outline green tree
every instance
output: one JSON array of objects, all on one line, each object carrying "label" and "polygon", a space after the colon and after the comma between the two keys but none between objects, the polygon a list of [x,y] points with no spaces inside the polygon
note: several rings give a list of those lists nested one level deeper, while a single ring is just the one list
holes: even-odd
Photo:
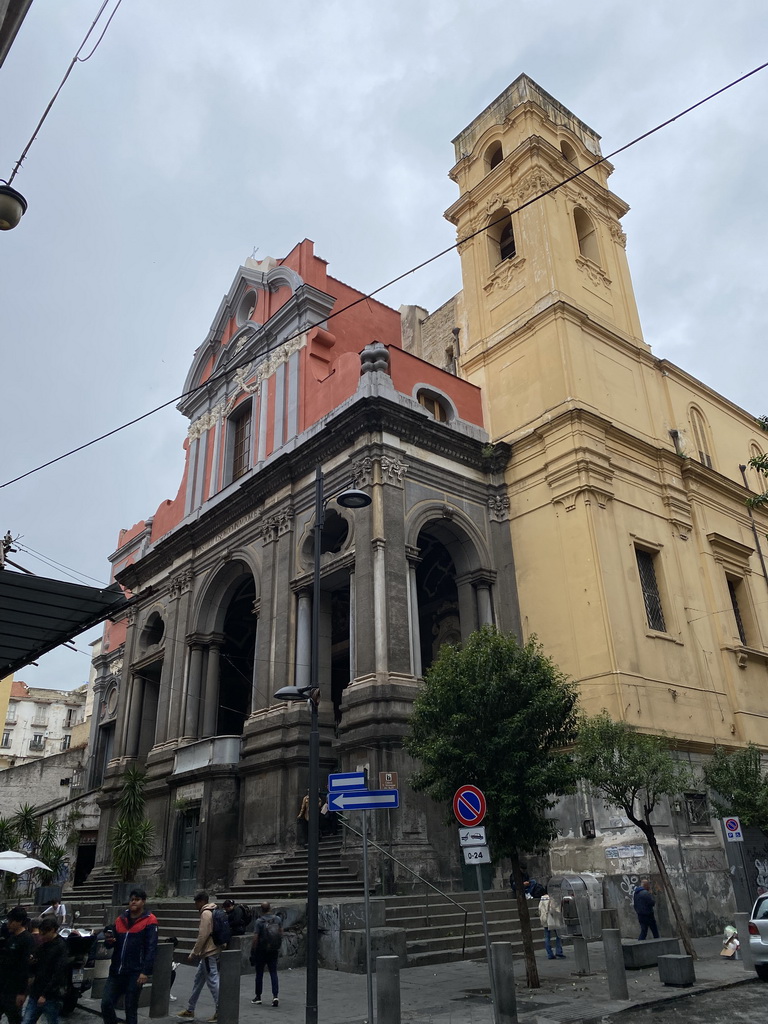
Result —
[{"label": "green tree", "polygon": [[[765,476],[768,477],[768,455],[758,455],[749,459],[748,464],[752,467],[756,469]],[[747,506],[754,508],[760,508],[768,505],[768,489],[761,494],[748,498],[746,502]],[[761,416],[757,418],[757,423],[762,430],[768,432],[768,416]]]},{"label": "green tree", "polygon": [[131,881],[138,870],[151,854],[154,837],[154,825],[144,817],[146,773],[135,767],[127,769],[123,777],[123,786],[117,803],[118,817],[109,833],[112,851],[112,864],[124,881]]},{"label": "green tree", "polygon": [[577,745],[577,770],[594,792],[604,798],[606,807],[620,807],[628,818],[644,835],[653,856],[687,954],[696,958],[687,926],[661,854],[651,817],[664,796],[673,796],[691,787],[691,774],[688,765],[676,759],[669,748],[668,741],[659,736],[640,733],[627,723],[613,721],[604,710],[597,716],[583,719],[580,724]]},{"label": "green tree", "polygon": [[562,750],[574,741],[577,722],[577,690],[544,654],[535,636],[522,645],[511,635],[486,627],[470,636],[462,647],[444,645],[426,675],[424,688],[415,701],[405,748],[421,762],[410,783],[449,810],[456,790],[463,784],[475,784],[485,793],[488,808],[485,823],[494,856],[512,859],[529,988],[539,986],[519,852],[544,849],[556,834],[556,822],[545,814],[556,805],[558,795],[573,791],[575,780],[571,758]]},{"label": "green tree", "polygon": [[49,867],[50,871],[39,870],[39,876],[41,884],[47,884],[58,874],[63,865],[66,855],[66,846],[61,841],[64,825],[52,817],[47,817],[40,827],[38,853],[39,859]]},{"label": "green tree", "polygon": [[711,798],[711,803],[719,815],[733,814],[739,817],[743,825],[758,827],[768,836],[768,772],[763,769],[760,749],[750,742],[747,747],[729,753],[722,747],[715,747],[712,758],[704,766],[703,772],[705,781],[714,792]]}]

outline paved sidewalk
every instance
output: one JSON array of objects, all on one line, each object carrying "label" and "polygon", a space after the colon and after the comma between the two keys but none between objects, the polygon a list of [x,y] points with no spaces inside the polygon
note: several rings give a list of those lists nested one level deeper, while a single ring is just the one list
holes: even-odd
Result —
[{"label": "paved sidewalk", "polygon": [[[694,993],[757,981],[754,971],[746,972],[742,961],[732,962],[719,957],[722,939],[716,936],[694,941],[700,959],[695,963],[696,982],[692,988],[668,988],[659,982],[657,969],[628,972],[629,1001],[610,1001],[601,943],[589,944],[591,975],[583,977],[573,975],[574,965],[570,947],[566,945],[567,959],[550,961],[542,954],[536,955],[542,987],[534,991],[526,988],[523,960],[515,960],[518,1012],[522,1024],[537,1024],[599,1021],[625,1010],[681,998]],[[400,972],[402,1024],[493,1024],[488,971],[484,961],[464,961],[455,963],[405,969]],[[252,975],[241,978],[240,1021],[244,1024],[281,1020],[289,1024],[303,1024],[305,1009],[305,970],[288,969],[280,971],[280,1006],[273,1009],[267,975],[263,1006],[252,1005],[254,991]],[[319,1024],[363,1024],[367,1019],[366,976],[321,970],[319,974]],[[195,969],[183,965],[178,972],[173,991],[178,1001],[171,1004],[172,1015],[186,1007]],[[210,995],[205,988],[196,1009],[197,1021],[205,1021],[214,1013]],[[81,1000],[86,1007],[98,1009],[98,1001]],[[140,1010],[139,1022],[148,1021],[148,1010]]]}]

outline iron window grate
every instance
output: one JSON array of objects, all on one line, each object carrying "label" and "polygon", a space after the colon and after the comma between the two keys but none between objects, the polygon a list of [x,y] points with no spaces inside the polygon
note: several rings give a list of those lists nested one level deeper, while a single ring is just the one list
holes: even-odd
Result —
[{"label": "iron window grate", "polygon": [[666,628],[654,565],[654,557],[650,552],[640,549],[636,549],[636,557],[649,628],[666,633]]}]

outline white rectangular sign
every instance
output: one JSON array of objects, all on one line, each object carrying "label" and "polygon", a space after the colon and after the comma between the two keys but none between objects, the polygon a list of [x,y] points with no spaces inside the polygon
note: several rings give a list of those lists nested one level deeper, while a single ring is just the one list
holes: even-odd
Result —
[{"label": "white rectangular sign", "polygon": [[486,835],[484,826],[475,826],[473,827],[462,827],[458,830],[460,843],[460,847],[483,846],[487,844]]},{"label": "white rectangular sign", "polygon": [[465,864],[491,864],[490,852],[488,846],[472,846],[463,848],[464,860]]}]

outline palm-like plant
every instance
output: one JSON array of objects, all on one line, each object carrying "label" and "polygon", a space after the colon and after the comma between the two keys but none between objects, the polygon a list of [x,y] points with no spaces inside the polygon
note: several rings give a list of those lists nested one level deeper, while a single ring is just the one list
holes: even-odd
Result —
[{"label": "palm-like plant", "polygon": [[38,852],[41,824],[38,814],[38,808],[34,805],[24,803],[19,806],[11,819],[11,824],[17,834],[17,839],[33,857]]},{"label": "palm-like plant", "polygon": [[66,846],[60,842],[62,823],[49,816],[40,827],[38,852],[39,858],[52,870],[48,871],[39,870],[41,884],[47,884],[59,873],[66,857]]},{"label": "palm-like plant", "polygon": [[145,799],[144,790],[147,774],[134,766],[125,771],[122,790],[117,803],[118,817],[110,832],[113,865],[124,881],[130,881],[136,872],[151,854],[154,840],[154,825],[144,817]]}]

